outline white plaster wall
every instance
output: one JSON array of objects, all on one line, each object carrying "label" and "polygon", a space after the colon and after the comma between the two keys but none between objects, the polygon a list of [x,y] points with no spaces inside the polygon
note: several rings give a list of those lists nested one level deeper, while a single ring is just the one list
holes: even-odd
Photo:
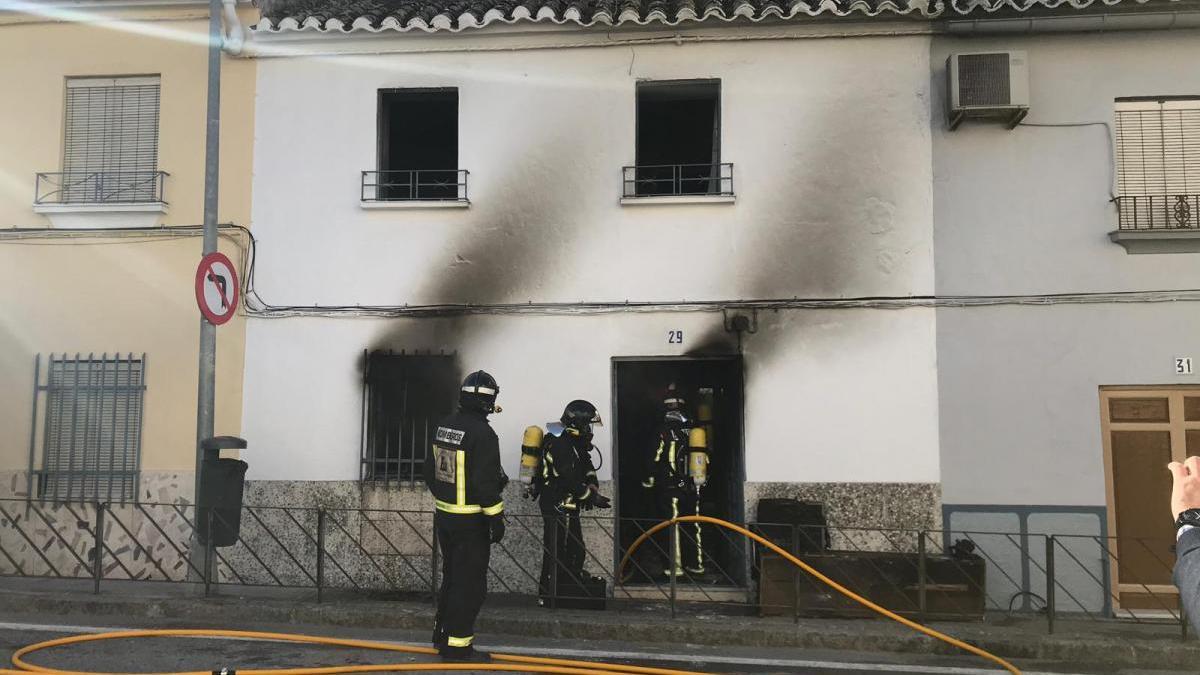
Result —
[{"label": "white plaster wall", "polygon": [[955,132],[945,130],[945,60],[949,53],[1001,50],[1027,50],[1031,104],[1026,123],[1114,122],[1114,98],[1127,96],[1194,95],[1200,92],[1200,71],[1190,65],[1200,61],[1200,31],[1047,35],[965,39],[935,38],[931,54],[933,92],[936,99],[932,121],[937,286],[939,294],[1013,294],[1189,288],[1200,287],[1200,258],[1196,255],[1129,255],[1106,235],[1117,228],[1116,206],[1109,202],[1113,167],[1108,133],[1104,127],[1046,128],[1020,127],[1009,132],[1001,125],[967,122]]},{"label": "white plaster wall", "polygon": [[946,504],[1105,505],[1099,387],[1106,385],[1175,385],[1200,383],[1200,375],[1174,376],[1173,356],[1200,353],[1200,313],[1192,303],[1175,304],[981,308],[939,311],[937,323],[942,460],[943,498]]},{"label": "white plaster wall", "polygon": [[[485,368],[500,380],[502,413],[490,418],[499,436],[504,466],[515,477],[523,427],[556,419],[567,401],[583,397],[596,403],[608,425],[597,430],[597,444],[606,458],[601,480],[611,479],[612,356],[678,356],[696,346],[692,339],[721,329],[721,315],[655,314],[650,315],[473,317],[460,319],[295,319],[250,321],[249,338],[253,354],[246,367],[245,437],[250,441],[248,478],[259,480],[349,480],[358,479],[362,390],[361,359],[363,346],[458,351],[464,369]],[[768,482],[937,482],[939,476],[933,310],[760,313],[757,334],[745,336],[746,390],[746,480]],[[668,330],[684,330],[684,345],[667,345]]]},{"label": "white plaster wall", "polygon": [[[259,65],[253,226],[260,243],[256,286],[265,300],[279,305],[611,300],[657,300],[925,294],[933,288],[928,38],[773,41],[515,52],[263,59]],[[611,357],[683,354],[706,336],[722,335],[720,314],[626,314],[605,316],[475,317],[452,319],[251,319],[246,374],[245,434],[252,445],[250,479],[341,480],[357,478],[361,417],[361,356],[363,348],[458,350],[464,369],[486,368],[501,380],[504,413],[493,418],[511,475],[515,470],[521,428],[556,417],[570,398],[589,397],[611,419]],[[758,333],[746,338],[748,481],[938,481],[934,316],[932,310],[763,313]],[[735,163],[736,205],[620,207],[620,167],[634,161],[634,93],[638,79],[714,78],[722,79],[722,160]],[[382,87],[457,86],[460,98],[460,166],[471,171],[468,210],[366,211],[359,207],[359,171],[375,168],[376,91]],[[667,345],[667,330],[684,329],[684,345]],[[599,446],[609,456],[611,443],[602,433]]]},{"label": "white plaster wall", "polygon": [[[262,59],[259,72],[254,191],[254,226],[262,244],[257,281],[261,294],[273,304],[391,304],[454,301],[547,301],[868,295],[929,292],[933,284],[928,106],[928,39],[914,38],[770,41],[493,53],[455,53]],[[634,162],[635,84],[639,79],[721,78],[722,82],[722,160],[735,163],[736,206],[621,207],[621,167]],[[359,172],[376,168],[376,90],[385,87],[459,87],[460,167],[470,170],[470,210],[380,211],[359,208]]]},{"label": "white plaster wall", "polygon": [[[1200,306],[1183,304],[976,308],[939,310],[937,320],[943,499],[948,504],[1105,505],[1098,390],[1101,385],[1196,384],[1197,377],[1176,377],[1172,357],[1200,354]],[[1115,207],[1109,203],[1112,160],[1104,127],[1015,129],[967,123],[956,132],[945,131],[945,114],[935,112],[932,122],[937,287],[940,294],[1007,294],[1200,288],[1200,254],[1130,255],[1106,237],[1117,225]],[[1187,65],[1200,59],[1200,33],[1120,33],[969,39],[936,38],[931,53],[936,111],[943,108],[945,56],[953,51],[1027,50],[1029,59],[1031,106],[1028,123],[1112,122],[1115,97],[1200,93],[1200,71]]]}]

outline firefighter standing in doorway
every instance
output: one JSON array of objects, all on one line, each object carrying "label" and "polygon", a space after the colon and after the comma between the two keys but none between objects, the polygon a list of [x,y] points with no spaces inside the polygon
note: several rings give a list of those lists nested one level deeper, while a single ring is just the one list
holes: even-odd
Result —
[{"label": "firefighter standing in doorway", "polygon": [[[642,486],[654,490],[654,499],[659,517],[665,520],[687,515],[700,515],[700,493],[707,481],[708,453],[706,427],[693,425],[686,412],[686,401],[674,383],[668,387],[663,401],[665,412]],[[679,576],[685,573],[696,575],[705,574],[702,532],[700,523],[687,523],[679,526],[679,535],[676,539],[674,552],[662,547],[667,552],[664,573],[668,576]]]},{"label": "firefighter standing in doorway", "polygon": [[505,532],[501,494],[508,480],[501,467],[497,436],[488,423],[487,415],[501,410],[495,403],[499,390],[496,380],[483,370],[467,375],[461,387],[458,411],[442,420],[436,430],[431,459],[424,464],[425,481],[435,500],[434,526],[443,557],[442,580],[434,626],[433,643],[444,661],[474,663],[489,662],[490,656],[473,648],[474,625],[485,598],[487,587],[486,579],[491,544],[499,543]]},{"label": "firefighter standing in doorway", "polygon": [[553,586],[555,564],[557,559],[559,580],[581,585],[593,579],[583,571],[586,553],[580,520],[580,510],[610,509],[610,500],[600,494],[596,470],[591,458],[594,425],[601,425],[602,421],[594,405],[584,400],[575,400],[567,404],[558,424],[547,425],[549,433],[540,438],[542,430],[538,427],[527,428],[523,448],[524,456],[530,456],[533,447],[540,447],[539,456],[528,464],[536,475],[531,476],[530,493],[537,498],[543,517],[543,558],[539,584],[539,604],[544,604],[548,597],[558,593]]}]

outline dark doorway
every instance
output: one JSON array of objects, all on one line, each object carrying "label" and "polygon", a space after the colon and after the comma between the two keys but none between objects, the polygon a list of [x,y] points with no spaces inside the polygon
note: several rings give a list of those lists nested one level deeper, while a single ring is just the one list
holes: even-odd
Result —
[{"label": "dark doorway", "polygon": [[[663,393],[674,382],[687,400],[686,411],[691,419],[697,420],[701,401],[711,405],[711,417],[709,482],[701,492],[701,513],[736,522],[744,522],[743,367],[740,356],[663,359],[639,358],[614,359],[614,477],[616,488],[618,558],[644,530],[662,519],[652,491],[642,486],[649,463],[658,445],[658,430],[664,414]],[[704,525],[703,543],[710,582],[745,584],[745,545],[740,538]],[[629,582],[662,582],[663,578],[649,576],[663,571],[661,550],[647,544],[637,553]]]}]

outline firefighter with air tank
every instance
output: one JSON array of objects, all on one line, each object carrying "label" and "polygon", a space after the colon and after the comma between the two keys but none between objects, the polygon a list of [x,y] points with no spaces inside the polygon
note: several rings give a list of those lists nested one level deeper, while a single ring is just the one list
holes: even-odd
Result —
[{"label": "firefighter with air tank", "polygon": [[580,511],[610,508],[610,500],[599,492],[599,484],[592,456],[593,426],[603,425],[595,405],[579,398],[567,404],[558,422],[548,423],[545,434],[540,426],[531,426],[526,429],[522,445],[522,458],[519,478],[527,487],[527,494],[537,500],[543,517],[543,558],[539,584],[539,604],[545,604],[549,597],[559,595],[555,582],[561,587],[565,583],[578,588],[585,596],[591,594],[587,589],[596,587],[603,582],[584,571],[586,552],[580,520]]},{"label": "firefighter with air tank", "polygon": [[[653,492],[655,506],[659,517],[665,520],[692,515],[701,515],[701,492],[707,483],[709,458],[708,443],[711,427],[711,391],[704,392],[706,400],[697,407],[700,419],[695,425],[686,412],[687,401],[673,382],[666,390],[663,400],[664,413],[651,453],[642,486]],[[686,574],[696,576],[706,574],[702,524],[693,522],[680,525],[673,550],[668,546],[661,548],[667,553],[663,572],[668,577]]]}]

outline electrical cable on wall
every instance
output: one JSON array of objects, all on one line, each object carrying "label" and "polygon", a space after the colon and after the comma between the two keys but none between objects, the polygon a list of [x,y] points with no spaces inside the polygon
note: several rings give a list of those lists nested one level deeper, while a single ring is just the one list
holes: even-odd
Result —
[{"label": "electrical cable on wall", "polygon": [[1109,159],[1108,163],[1110,172],[1108,190],[1111,202],[1118,198],[1116,186],[1116,161],[1115,138],[1110,123],[1102,121],[1088,122],[1072,122],[1050,123],[1028,122],[1021,121],[1017,126],[1040,128],[1065,128],[1099,126],[1104,127],[1106,131],[1107,147]]},{"label": "electrical cable on wall", "polygon": [[[801,297],[723,300],[552,302],[496,303],[447,303],[384,305],[276,305],[263,300],[255,286],[258,240],[244,225],[221,225],[225,237],[238,243],[244,276],[243,305],[246,316],[269,319],[308,317],[385,318],[410,318],[476,315],[586,315],[625,313],[692,313],[731,310],[881,309],[896,310],[916,308],[962,308],[996,306],[1034,306],[1186,302],[1200,301],[1200,288],[1095,292],[1075,292],[1007,295],[941,295],[867,296],[840,298]],[[33,239],[64,238],[66,244],[93,245],[80,239],[112,235],[126,237],[125,243],[151,242],[166,238],[194,237],[202,234],[198,225],[111,230],[50,230],[33,228],[0,230],[0,243],[29,244]],[[235,233],[248,239],[248,244],[242,245]]]}]

